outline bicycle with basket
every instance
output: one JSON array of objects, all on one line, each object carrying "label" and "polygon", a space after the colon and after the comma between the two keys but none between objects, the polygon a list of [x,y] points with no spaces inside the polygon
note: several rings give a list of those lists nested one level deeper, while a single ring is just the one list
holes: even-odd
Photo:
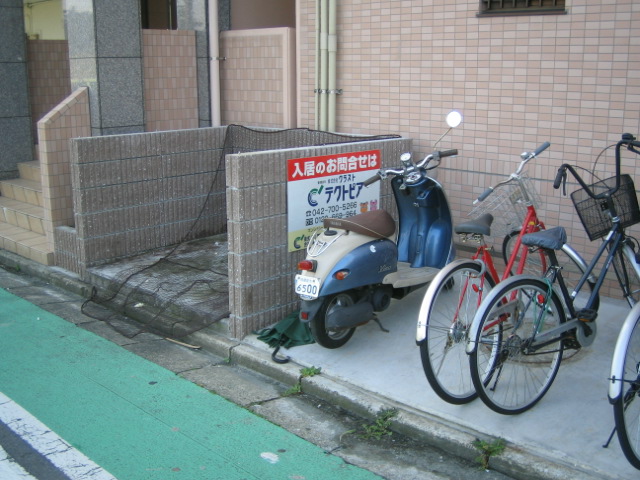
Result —
[{"label": "bicycle with basket", "polygon": [[[522,246],[521,241],[525,234],[535,232],[545,228],[537,213],[539,198],[528,177],[523,171],[527,163],[544,151],[550,144],[546,142],[532,153],[526,152],[521,155],[521,162],[514,173],[487,190],[474,202],[477,206],[468,214],[474,219],[455,225],[455,232],[459,234],[463,243],[472,242],[478,246],[471,258],[454,261],[442,269],[428,287],[422,303],[418,319],[416,338],[420,351],[423,368],[427,379],[435,393],[444,400],[453,404],[465,404],[476,398],[477,394],[470,375],[468,357],[465,351],[471,322],[482,299],[496,284],[510,275],[513,270],[517,273],[529,272],[539,276],[543,275],[549,264],[544,251],[540,250],[530,253],[528,248]],[[561,253],[562,264],[567,272],[577,272],[578,279],[587,268],[582,258],[567,244]],[[506,267],[503,274],[499,276],[492,257],[492,250],[484,237],[497,233],[504,236],[502,243],[502,254]]]},{"label": "bicycle with basket", "polygon": [[[596,336],[597,296],[611,266],[625,299],[633,308],[625,321],[613,359],[609,394],[614,407],[618,435],[625,455],[636,468],[640,468],[640,336],[638,323],[640,316],[640,270],[637,239],[626,234],[625,228],[640,222],[640,210],[633,180],[629,175],[620,173],[620,152],[623,147],[636,154],[640,154],[640,143],[627,133],[615,145],[615,176],[587,185],[572,165],[562,164],[554,181],[554,188],[565,186],[568,170],[582,187],[570,196],[590,240],[604,239],[575,288],[569,289],[564,278],[564,271],[558,263],[556,252],[566,244],[566,233],[563,227],[528,234],[521,239],[529,248],[543,250],[548,256],[550,264],[544,276],[518,275],[507,279],[489,293],[475,315],[469,336],[470,369],[473,383],[481,399],[494,411],[504,414],[518,414],[531,408],[545,395],[555,378],[565,350],[576,350],[592,344]],[[592,291],[584,305],[577,305],[576,299],[598,264],[602,264]]]}]

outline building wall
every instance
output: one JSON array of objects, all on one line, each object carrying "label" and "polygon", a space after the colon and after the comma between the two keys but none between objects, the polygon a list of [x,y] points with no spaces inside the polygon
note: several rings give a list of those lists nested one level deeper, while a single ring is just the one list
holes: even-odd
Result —
[{"label": "building wall", "polygon": [[296,126],[295,109],[295,30],[288,28],[276,28],[221,32],[220,55],[226,59],[220,65],[221,88],[221,118],[223,124],[238,124],[262,127],[270,127],[291,128]]},{"label": "building wall", "polygon": [[29,77],[29,95],[33,122],[36,127],[39,120],[71,93],[71,88],[69,68],[68,43],[64,40],[27,40],[27,53]]},{"label": "building wall", "polygon": [[196,37],[194,31],[142,30],[143,48],[143,70],[146,131],[153,131],[199,128],[198,105],[198,84],[196,60]]},{"label": "building wall", "polygon": [[[542,215],[548,225],[564,224],[570,227],[570,240],[580,252],[593,251],[570,202],[550,186],[558,167],[566,161],[589,169],[602,149],[618,140],[623,132],[640,133],[640,24],[633,21],[640,11],[640,4],[631,0],[567,0],[567,15],[477,17],[479,0],[387,1],[340,0],[338,7],[338,87],[344,91],[337,99],[337,131],[369,134],[396,133],[415,139],[415,149],[424,155],[445,129],[444,117],[449,110],[458,109],[464,114],[464,123],[440,143],[440,148],[458,147],[461,155],[442,163],[437,178],[445,184],[457,222],[464,218],[479,192],[515,170],[521,151],[532,150],[546,140],[552,146],[527,169],[543,199]],[[315,0],[298,0],[299,126],[314,126]],[[640,179],[640,160],[630,155],[623,170]],[[597,164],[606,176],[612,173],[613,157],[610,149]]]}]

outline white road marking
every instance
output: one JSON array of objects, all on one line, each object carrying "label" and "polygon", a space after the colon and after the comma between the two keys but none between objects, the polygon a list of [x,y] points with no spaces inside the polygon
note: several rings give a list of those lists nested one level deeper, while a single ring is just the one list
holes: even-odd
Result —
[{"label": "white road marking", "polygon": [[[72,480],[117,480],[116,478],[70,445],[40,421],[0,391],[0,420]],[[24,478],[29,479],[34,477],[21,477],[17,476],[18,480]]]}]

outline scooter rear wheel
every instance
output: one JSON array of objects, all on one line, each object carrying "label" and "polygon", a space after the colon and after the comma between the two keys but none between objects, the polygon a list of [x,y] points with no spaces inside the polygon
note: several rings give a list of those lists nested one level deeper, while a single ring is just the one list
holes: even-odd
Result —
[{"label": "scooter rear wheel", "polygon": [[342,292],[326,297],[324,301],[315,317],[310,321],[310,328],[315,341],[324,348],[333,349],[341,347],[350,339],[356,328],[352,328],[336,331],[328,331],[326,327],[326,321],[327,315],[336,309],[353,305],[355,303],[352,295],[346,292]]}]

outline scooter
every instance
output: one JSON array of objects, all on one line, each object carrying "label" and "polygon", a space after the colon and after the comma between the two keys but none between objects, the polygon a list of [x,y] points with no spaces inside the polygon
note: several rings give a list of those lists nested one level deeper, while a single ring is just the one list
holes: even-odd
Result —
[{"label": "scooter", "polygon": [[410,153],[401,154],[401,166],[380,169],[375,175],[362,183],[366,186],[389,177],[399,216],[399,230],[396,238],[396,222],[386,210],[373,210],[346,218],[324,218],[322,227],[314,233],[308,242],[306,259],[298,263],[299,274],[295,276],[295,291],[301,298],[299,319],[303,322],[308,322],[315,341],[323,347],[332,349],[341,347],[351,338],[356,328],[373,320],[385,331],[375,314],[388,308],[392,299],[401,299],[409,293],[431,281],[442,267],[454,259],[455,254],[452,221],[449,205],[442,187],[437,181],[427,175],[428,170],[436,168],[444,157],[457,155],[457,150],[435,151],[435,147],[450,130],[459,125],[462,119],[460,113],[453,111],[447,117],[448,129],[434,145],[434,151],[415,164]]}]

